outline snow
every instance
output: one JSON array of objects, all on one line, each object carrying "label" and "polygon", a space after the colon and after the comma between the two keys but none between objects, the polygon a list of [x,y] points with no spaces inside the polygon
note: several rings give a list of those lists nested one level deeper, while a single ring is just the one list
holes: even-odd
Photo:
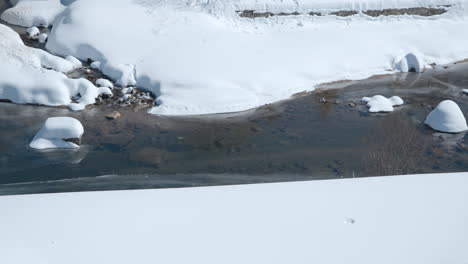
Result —
[{"label": "snow", "polygon": [[0,18],[5,21],[11,24],[20,26],[25,27],[37,26],[46,27],[52,24],[56,16],[65,10],[65,6],[61,4],[60,0],[19,0],[17,1],[11,1],[14,6],[2,13]]},{"label": "snow", "polygon": [[73,66],[74,68],[78,68],[82,67],[82,65],[81,61],[80,61],[76,58],[72,56],[66,56],[65,59],[70,62]]},{"label": "snow", "polygon": [[257,263],[293,263],[297,264],[308,263],[335,264],[352,263],[366,264],[463,263],[468,259],[468,212],[466,208],[468,181],[468,173],[454,173],[314,181],[305,182],[171,189],[28,195],[0,197],[1,216],[0,221],[0,258],[2,263],[33,264],[132,263],[202,263],[206,264]]},{"label": "snow", "polygon": [[64,74],[73,70],[81,66],[81,63],[76,59],[72,57],[65,59],[52,55],[42,50],[28,47],[23,44],[18,34],[11,29],[5,26],[0,24],[0,99],[6,99],[18,104],[34,104],[54,106],[64,105],[67,106],[71,103],[71,98],[81,94],[78,103],[85,105],[94,103],[100,92],[92,83],[85,79],[70,79]]},{"label": "snow", "polygon": [[463,93],[468,94],[468,89],[463,89]]},{"label": "snow", "polygon": [[[167,0],[154,1],[140,0],[81,0],[73,3],[57,19],[48,40],[47,48],[57,54],[71,54],[83,60],[90,59],[101,62],[100,69],[122,87],[135,85],[157,94],[157,105],[149,113],[164,115],[191,115],[241,111],[289,98],[293,94],[304,91],[312,91],[316,85],[345,79],[350,80],[361,79],[378,74],[386,74],[418,66],[421,71],[427,63],[446,64],[468,58],[468,35],[459,30],[468,27],[468,13],[464,6],[468,1],[420,1],[412,0],[390,1],[296,1],[277,1],[225,0],[221,1]],[[239,17],[235,11],[246,9],[293,11],[325,10],[356,10],[426,6],[453,4],[445,14],[430,17],[410,16],[371,17],[360,14],[349,17],[325,16],[282,16],[252,19]],[[120,19],[102,22],[102,9]]]},{"label": "snow", "polygon": [[80,138],[84,132],[82,124],[77,120],[73,118],[69,117],[51,117],[46,120],[42,127],[37,133],[30,144],[30,147],[36,149],[68,148],[79,148],[79,146],[74,143],[66,141],[65,139],[71,139]]},{"label": "snow", "polygon": [[426,118],[425,123],[435,130],[443,132],[456,133],[464,131],[468,129],[467,123],[462,111],[456,103],[450,100],[445,100],[440,103]]},{"label": "snow", "polygon": [[422,72],[424,69],[424,63],[422,59],[411,52],[403,57],[400,57],[396,59],[396,63],[395,64],[394,69],[403,72],[408,72],[412,71],[417,72]]},{"label": "snow", "polygon": [[122,91],[123,94],[128,94],[132,93],[133,89],[134,88],[129,87],[127,88],[123,88]]},{"label": "snow", "polygon": [[95,69],[100,69],[101,63],[102,62],[97,61],[95,61],[91,63],[90,66]]},{"label": "snow", "polygon": [[30,38],[34,38],[34,39],[38,38],[39,34],[40,34],[40,30],[36,27],[35,26],[28,28],[26,31],[28,35]]},{"label": "snow", "polygon": [[114,87],[112,83],[109,80],[101,78],[96,81],[96,85],[100,87],[107,87],[112,89]]},{"label": "snow", "polygon": [[393,96],[389,98],[387,98],[381,95],[376,95],[372,97],[363,97],[362,100],[363,102],[367,102],[367,106],[369,107],[369,112],[391,112],[394,110],[394,106],[398,106],[404,104],[404,102],[401,98],[397,96]]},{"label": "snow", "polygon": [[41,43],[45,43],[47,39],[48,35],[45,33],[41,33],[38,38],[38,41]]}]

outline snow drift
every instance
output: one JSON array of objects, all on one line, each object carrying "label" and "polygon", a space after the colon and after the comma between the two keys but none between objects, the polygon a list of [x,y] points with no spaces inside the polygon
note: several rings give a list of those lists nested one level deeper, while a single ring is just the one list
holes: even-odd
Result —
[{"label": "snow drift", "polygon": [[70,141],[73,140],[79,140],[84,132],[82,124],[77,120],[73,118],[69,117],[51,117],[46,120],[42,127],[37,133],[30,144],[30,147],[36,149],[71,148],[78,148],[80,146]]}]

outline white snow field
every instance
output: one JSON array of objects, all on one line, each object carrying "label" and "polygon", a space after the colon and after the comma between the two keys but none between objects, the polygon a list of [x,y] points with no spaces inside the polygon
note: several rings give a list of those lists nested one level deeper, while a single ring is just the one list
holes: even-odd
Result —
[{"label": "white snow field", "polygon": [[435,130],[443,132],[454,133],[458,133],[463,131],[468,130],[467,123],[463,113],[459,107],[456,103],[450,100],[443,101],[432,111],[429,114],[426,118],[425,123]]},{"label": "white snow field", "polygon": [[36,134],[29,146],[35,149],[53,149],[57,148],[64,149],[70,149],[79,148],[79,145],[66,140],[69,139],[80,139],[84,132],[84,129],[81,123],[76,119],[69,117],[52,117],[47,119],[41,128]]},{"label": "white snow field", "polygon": [[363,102],[367,102],[367,106],[369,107],[369,112],[391,112],[394,110],[394,106],[399,106],[404,104],[404,102],[401,98],[397,96],[393,96],[389,98],[387,98],[381,95],[376,95],[372,97],[364,97],[361,99]]},{"label": "white snow field", "polygon": [[[8,27],[0,24],[0,99],[6,99],[18,104],[36,104],[53,106],[66,105],[72,108],[78,105],[83,109],[85,105],[94,103],[99,94],[107,91],[100,88],[96,88],[93,84],[84,78],[76,79],[69,79],[64,73],[69,72],[81,66],[81,62],[70,56],[65,59],[52,55],[42,50],[28,47],[24,45],[18,34]],[[72,97],[79,95],[78,104],[72,104]]]},{"label": "white snow field", "polygon": [[40,264],[161,263],[240,264],[276,263],[365,264],[413,264],[466,263],[468,258],[468,211],[465,204],[468,199],[468,173],[415,175],[254,185],[192,188],[33,195],[0,197],[1,218],[0,223],[0,263],[23,264]]},{"label": "white snow field", "polygon": [[[446,64],[468,58],[468,36],[463,29],[468,28],[468,18],[467,1],[418,1],[414,0],[386,1],[375,0],[337,1],[285,1],[221,0],[217,1],[175,0],[78,0],[67,7],[66,11],[57,17],[46,47],[54,53],[65,55],[70,54],[84,60],[90,58],[101,63],[99,68],[120,85],[136,85],[156,93],[158,106],[153,108],[149,113],[165,115],[192,115],[242,111],[288,98],[295,93],[314,90],[314,85],[345,79],[362,79],[373,75],[412,70],[421,71],[429,63]],[[432,6],[451,5],[444,14],[426,17],[412,15],[371,17],[362,14],[346,17],[332,15],[320,16],[301,15],[251,19],[240,17],[236,11],[247,9],[255,9],[261,11],[298,11],[302,13],[311,11],[356,10]],[[103,19],[103,14],[112,14],[113,19]]]},{"label": "white snow field", "polygon": [[21,26],[23,27],[40,26],[46,27],[52,24],[56,16],[60,13],[64,11],[65,7],[62,5],[60,0],[11,0],[13,7],[5,11],[0,17],[3,20],[11,24]]}]

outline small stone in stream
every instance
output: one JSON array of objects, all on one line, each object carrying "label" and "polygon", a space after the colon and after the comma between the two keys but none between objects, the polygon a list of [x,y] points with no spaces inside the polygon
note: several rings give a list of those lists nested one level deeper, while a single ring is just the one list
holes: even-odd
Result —
[{"label": "small stone in stream", "polygon": [[351,102],[347,104],[349,107],[353,107],[357,105],[356,104]]},{"label": "small stone in stream", "polygon": [[62,140],[73,143],[77,145],[81,145],[81,139],[79,138],[69,138],[65,139]]},{"label": "small stone in stream", "polygon": [[449,68],[449,66],[443,66],[444,70],[445,69]]},{"label": "small stone in stream", "polygon": [[89,69],[85,69],[85,72],[88,74],[92,73],[91,72],[91,70]]},{"label": "small stone in stream", "polygon": [[327,101],[323,96],[320,100],[320,103],[327,103]]},{"label": "small stone in stream", "polygon": [[107,119],[114,120],[120,118],[121,116],[120,112],[116,111],[111,112],[113,113],[108,114],[105,116]]},{"label": "small stone in stream", "polygon": [[184,137],[180,136],[176,138],[181,141],[185,139]]},{"label": "small stone in stream", "polygon": [[39,35],[38,39],[39,43],[45,43],[48,37],[49,36],[45,33],[43,33]]}]

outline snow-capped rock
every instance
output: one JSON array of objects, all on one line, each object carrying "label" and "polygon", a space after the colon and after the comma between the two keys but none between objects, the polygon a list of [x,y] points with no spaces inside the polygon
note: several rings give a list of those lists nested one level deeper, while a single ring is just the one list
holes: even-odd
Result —
[{"label": "snow-capped rock", "polygon": [[465,118],[461,110],[458,105],[454,102],[450,100],[445,100],[440,103],[426,118],[425,123],[435,130],[443,132],[454,133],[458,133],[467,130],[468,128]]},{"label": "snow-capped rock", "polygon": [[101,65],[101,62],[99,61],[95,61],[90,64],[91,68],[98,69],[100,69]]},{"label": "snow-capped rock", "polygon": [[416,55],[412,53],[408,53],[408,54],[402,57],[400,57],[395,60],[394,69],[403,72],[412,72],[410,71],[418,72],[422,72],[424,69],[424,63],[421,57],[417,56]]},{"label": "snow-capped rock", "polygon": [[80,148],[75,142],[79,141],[84,132],[84,129],[81,123],[77,120],[73,118],[69,117],[51,117],[46,120],[42,127],[37,133],[33,139],[29,146],[35,149],[67,148]]},{"label": "snow-capped rock", "polygon": [[97,86],[102,87],[107,87],[111,89],[115,86],[110,82],[110,81],[106,79],[100,78],[101,79],[97,79],[96,84]]},{"label": "snow-capped rock", "polygon": [[72,56],[66,56],[66,60],[73,64],[74,68],[78,68],[82,67],[82,62],[76,58]]},{"label": "snow-capped rock", "polygon": [[38,38],[40,34],[40,30],[36,27],[35,26],[28,28],[26,31],[28,35],[28,37],[35,39],[37,39]]},{"label": "snow-capped rock", "polygon": [[45,43],[47,41],[48,35],[45,33],[41,33],[38,38],[39,43]]},{"label": "snow-capped rock", "polygon": [[369,112],[391,112],[394,110],[394,106],[398,106],[404,104],[404,102],[400,97],[396,96],[392,96],[391,98],[387,98],[381,95],[376,95],[372,97],[364,97],[361,99],[363,102],[367,102],[367,106],[369,107]]}]

